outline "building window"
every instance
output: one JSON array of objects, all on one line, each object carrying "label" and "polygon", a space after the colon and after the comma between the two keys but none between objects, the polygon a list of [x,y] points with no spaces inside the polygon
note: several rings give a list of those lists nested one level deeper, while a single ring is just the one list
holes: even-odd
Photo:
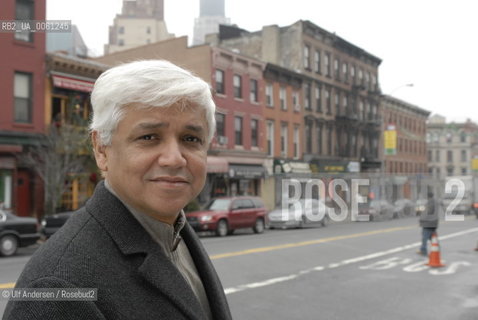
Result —
[{"label": "building window", "polygon": [[292,99],[293,103],[294,111],[300,112],[299,94],[299,92],[295,91],[294,91],[292,94]]},{"label": "building window", "polygon": [[300,131],[299,126],[295,126],[294,129],[294,135],[293,139],[294,149],[294,158],[299,158],[300,154]]},{"label": "building window", "polygon": [[338,59],[335,59],[334,62],[334,68],[335,78],[338,80],[340,80],[340,69],[339,67],[340,63]]},{"label": "building window", "polygon": [[287,150],[288,138],[288,123],[282,123],[281,126],[281,156],[283,157],[287,157]]},{"label": "building window", "polygon": [[355,83],[355,66],[352,65],[350,69],[350,74],[352,81],[352,83]]},{"label": "building window", "polygon": [[258,147],[258,137],[259,121],[255,119],[252,119],[251,122],[251,146],[256,147]]},{"label": "building window", "polygon": [[314,57],[315,71],[320,74],[321,72],[321,64],[320,51],[316,50],[315,53]]},{"label": "building window", "polygon": [[146,31],[147,34],[151,34],[151,27],[149,26],[147,26]]},{"label": "building window", "polygon": [[328,155],[333,155],[333,147],[332,149],[333,141],[333,128],[331,127],[328,128],[327,137],[327,143]]},{"label": "building window", "polygon": [[451,132],[447,132],[446,135],[446,141],[447,143],[451,143],[452,141],[452,134]]},{"label": "building window", "polygon": [[308,110],[312,109],[311,108],[311,87],[310,83],[305,83],[304,86],[304,92],[305,96],[304,103],[304,108]]},{"label": "building window", "polygon": [[325,66],[326,76],[330,77],[331,75],[331,68],[330,57],[330,53],[326,53],[324,59]]},{"label": "building window", "polygon": [[22,73],[16,72],[14,76],[14,121],[17,123],[32,123],[32,75],[27,73]]},{"label": "building window", "polygon": [[322,126],[321,124],[317,124],[317,152],[319,155],[322,154]]},{"label": "building window", "polygon": [[258,96],[258,81],[255,79],[251,79],[250,82],[250,101],[253,102],[257,102],[259,101]]},{"label": "building window", "polygon": [[448,167],[447,170],[447,174],[448,176],[452,176],[454,172],[454,167]]},{"label": "building window", "polygon": [[[16,0],[15,15],[15,20],[34,20],[34,1],[30,0]],[[17,40],[28,42],[33,42],[33,32],[27,31],[20,32],[16,32],[13,37]]]},{"label": "building window", "polygon": [[364,85],[363,80],[363,73],[362,69],[359,68],[358,73],[358,82],[360,85]]},{"label": "building window", "polygon": [[440,150],[436,150],[435,154],[435,158],[436,162],[440,162]]},{"label": "building window", "polygon": [[461,143],[465,143],[466,141],[466,139],[467,137],[465,132],[461,132],[460,137],[460,141]]},{"label": "building window", "polygon": [[216,85],[216,93],[221,94],[225,94],[225,88],[224,75],[224,71],[219,69],[216,69],[215,75]]},{"label": "building window", "polygon": [[428,161],[430,162],[434,161],[432,159],[432,152],[430,149],[428,152]]},{"label": "building window", "polygon": [[280,108],[283,110],[287,110],[287,103],[286,94],[286,90],[283,86],[282,88],[281,86],[279,94],[280,104]]},{"label": "building window", "polygon": [[467,151],[465,150],[461,150],[461,162],[466,162],[467,160]]},{"label": "building window", "polygon": [[266,87],[266,102],[267,106],[273,106],[273,88],[272,84],[267,84]]},{"label": "building window", "polygon": [[124,46],[124,40],[122,39],[118,39],[118,46]]},{"label": "building window", "polygon": [[322,112],[321,95],[321,86],[318,84],[316,84],[315,90],[316,108],[317,112]]},{"label": "building window", "polygon": [[340,104],[340,96],[339,92],[336,92],[335,95],[335,103],[336,115],[341,115]]},{"label": "building window", "polygon": [[467,168],[463,167],[461,169],[461,175],[467,175]]},{"label": "building window", "polygon": [[309,119],[305,124],[305,129],[306,147],[306,152],[310,154],[311,152],[312,154],[312,123]]},{"label": "building window", "polygon": [[119,26],[118,29],[118,34],[124,34],[124,26]]},{"label": "building window", "polygon": [[274,123],[272,120],[268,120],[266,124],[267,126],[266,139],[267,137],[267,155],[269,156],[273,156],[274,154]]},{"label": "building window", "polygon": [[218,137],[223,136],[225,136],[225,115],[220,113],[216,113],[215,115],[216,121],[216,129],[217,135]]},{"label": "building window", "polygon": [[453,151],[449,150],[448,152],[447,150],[447,161],[448,163],[452,163],[453,161]]},{"label": "building window", "polygon": [[331,108],[331,93],[329,88],[325,88],[325,98],[326,102],[327,114],[331,114],[332,113]]},{"label": "building window", "polygon": [[239,75],[234,75],[233,78],[234,96],[236,98],[242,99],[242,77]]},{"label": "building window", "polygon": [[238,145],[242,145],[243,143],[242,137],[243,127],[242,117],[236,116],[235,119],[234,127],[235,129],[235,144]]},{"label": "building window", "polygon": [[304,68],[306,69],[310,69],[310,47],[307,45],[305,45],[304,48]]},{"label": "building window", "polygon": [[347,83],[348,79],[348,65],[345,61],[342,65],[343,78]]}]

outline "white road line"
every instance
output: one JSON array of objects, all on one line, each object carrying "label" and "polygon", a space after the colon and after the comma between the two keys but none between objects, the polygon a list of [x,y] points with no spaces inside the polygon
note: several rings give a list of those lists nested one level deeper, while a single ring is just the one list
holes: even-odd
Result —
[{"label": "white road line", "polygon": [[[258,282],[251,283],[224,289],[226,295],[260,287],[268,286],[295,279],[302,275],[310,273],[314,271],[321,271],[364,261],[407,250],[420,246],[419,241],[411,244],[363,256],[345,260],[338,263],[331,263],[326,267],[322,266],[318,266],[300,271],[296,273],[281,277],[274,278]],[[441,240],[445,240],[464,235],[469,233],[478,232],[478,227],[438,237]]]}]

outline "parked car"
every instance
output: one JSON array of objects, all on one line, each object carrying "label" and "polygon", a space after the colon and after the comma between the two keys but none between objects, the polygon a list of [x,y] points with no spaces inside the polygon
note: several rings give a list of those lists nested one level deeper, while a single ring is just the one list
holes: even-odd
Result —
[{"label": "parked car", "polygon": [[67,211],[69,212],[64,212],[46,216],[42,219],[41,225],[42,225],[41,231],[43,235],[47,238],[48,238],[61,228],[72,215],[75,211]]},{"label": "parked car", "polygon": [[361,217],[368,216],[370,221],[387,219],[391,219],[393,217],[394,207],[391,203],[384,199],[373,199],[365,203],[359,203],[359,214],[358,221],[363,221]]},{"label": "parked car", "polygon": [[395,201],[394,206],[393,214],[393,218],[397,218],[415,215],[415,204],[412,200],[408,199],[399,199]]},{"label": "parked car", "polygon": [[252,228],[255,233],[263,233],[267,222],[267,211],[262,200],[257,197],[240,196],[242,197],[226,197],[216,198],[209,201],[203,210],[186,213],[186,216],[189,223],[196,231],[214,231],[217,236],[225,236],[228,234],[232,234],[235,229],[246,228]]},{"label": "parked car", "polygon": [[26,247],[35,244],[40,238],[39,225],[36,219],[31,217],[19,217],[6,210],[0,209],[0,256],[9,256],[14,255],[19,247]]},{"label": "parked car", "polygon": [[302,199],[298,202],[299,206],[292,206],[289,208],[276,208],[268,214],[269,226],[271,229],[278,228],[284,229],[293,227],[298,228],[302,228],[308,225],[317,225],[326,226],[329,220],[328,212],[328,208],[323,200],[311,199]]}]

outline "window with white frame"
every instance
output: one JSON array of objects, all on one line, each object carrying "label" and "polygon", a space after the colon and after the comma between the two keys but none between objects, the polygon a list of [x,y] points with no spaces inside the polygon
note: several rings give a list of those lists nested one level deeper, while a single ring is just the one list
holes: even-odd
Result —
[{"label": "window with white frame", "polygon": [[311,87],[310,83],[306,82],[304,85],[304,94],[305,92],[304,107],[305,109],[310,110],[311,108]]},{"label": "window with white frame", "polygon": [[257,102],[259,101],[258,96],[258,81],[255,79],[251,79],[250,82],[250,101],[253,102]]},{"label": "window with white frame", "polygon": [[273,98],[273,85],[269,83],[267,84],[266,85],[266,105],[268,106],[272,106],[274,105]]},{"label": "window with white frame", "polygon": [[267,120],[266,124],[266,128],[267,150],[267,155],[270,156],[274,156],[274,121],[272,120]]},{"label": "window with white frame", "polygon": [[32,123],[32,74],[26,73],[15,72],[14,77],[14,121],[17,123]]},{"label": "window with white frame", "polygon": [[317,73],[321,73],[321,54],[319,50],[316,50],[314,56],[314,60],[315,70]]},{"label": "window with white frame", "polygon": [[280,102],[280,106],[282,110],[287,110],[287,105],[286,88],[284,87],[280,87],[279,96]]},{"label": "window with white frame", "polygon": [[304,68],[306,69],[310,69],[310,46],[306,45],[304,47]]},{"label": "window with white frame", "polygon": [[225,88],[224,75],[224,71],[219,69],[216,69],[215,75],[216,87],[216,93],[221,94],[225,94]]},{"label": "window with white frame", "polygon": [[316,105],[316,109],[318,112],[322,112],[321,95],[321,88],[320,84],[317,83],[315,87],[315,95]]},{"label": "window with white frame", "polygon": [[233,76],[233,83],[234,93],[234,97],[237,98],[241,99],[242,97],[242,78],[241,76],[236,74],[236,75]]},{"label": "window with white frame", "polygon": [[294,90],[292,93],[292,99],[293,107],[294,111],[299,112],[300,112],[301,109],[299,97],[299,92]]},{"label": "window with white frame", "polygon": [[294,143],[294,158],[296,158],[296,159],[300,157],[300,129],[298,125],[297,124],[294,128],[293,145]]},{"label": "window with white frame", "polygon": [[[34,1],[30,0],[15,0],[15,20],[34,20]],[[14,36],[15,40],[18,40],[28,42],[33,42],[33,37],[34,33],[29,30],[19,32],[15,32]]]},{"label": "window with white frame", "polygon": [[251,122],[251,146],[256,147],[258,147],[258,141],[259,121],[256,119],[252,119]]},{"label": "window with white frame", "polygon": [[287,153],[288,135],[288,123],[284,122],[282,123],[281,124],[281,156],[283,157],[287,157]]},{"label": "window with white frame", "polygon": [[234,124],[235,134],[235,145],[242,145],[243,143],[242,135],[243,133],[243,121],[242,117],[238,116],[236,116],[234,120],[235,120]]}]

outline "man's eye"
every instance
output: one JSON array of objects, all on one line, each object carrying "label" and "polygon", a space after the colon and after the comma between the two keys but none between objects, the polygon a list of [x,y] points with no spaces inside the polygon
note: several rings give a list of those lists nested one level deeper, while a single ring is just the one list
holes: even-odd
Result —
[{"label": "man's eye", "polygon": [[155,136],[151,134],[147,134],[149,135],[144,135],[138,138],[138,140],[143,140],[147,141],[152,140],[156,137]]},{"label": "man's eye", "polygon": [[199,138],[194,136],[187,136],[183,139],[188,142],[193,142],[202,143],[202,139]]}]

